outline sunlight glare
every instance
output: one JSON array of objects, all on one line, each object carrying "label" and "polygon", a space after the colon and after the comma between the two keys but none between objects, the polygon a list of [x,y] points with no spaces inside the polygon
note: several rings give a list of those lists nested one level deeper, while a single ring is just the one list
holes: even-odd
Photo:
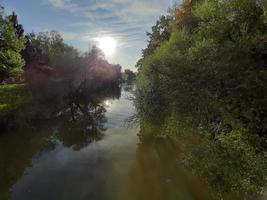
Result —
[{"label": "sunlight glare", "polygon": [[104,100],[104,104],[107,106],[110,106],[110,102],[107,100],[105,102]]},{"label": "sunlight glare", "polygon": [[94,39],[98,42],[98,46],[103,52],[106,56],[110,56],[110,55],[114,54],[115,50],[117,46],[117,41],[113,38],[108,36],[106,37],[101,37]]}]

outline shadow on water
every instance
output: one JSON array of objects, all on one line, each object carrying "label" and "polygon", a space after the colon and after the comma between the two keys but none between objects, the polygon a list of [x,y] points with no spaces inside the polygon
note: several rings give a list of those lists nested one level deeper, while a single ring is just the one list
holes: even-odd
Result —
[{"label": "shadow on water", "polygon": [[[21,128],[5,134],[1,134],[0,141],[0,200],[5,200],[10,199],[12,194],[12,199],[19,199],[13,195],[12,186],[18,182],[18,180],[27,174],[27,169],[31,168],[35,162],[35,157],[38,161],[39,157],[49,152],[55,151],[60,148],[70,149],[74,151],[80,151],[88,146],[90,143],[101,140],[104,136],[106,131],[105,124],[107,120],[105,114],[106,113],[105,102],[107,99],[112,100],[119,99],[121,95],[121,87],[113,87],[99,92],[91,92],[88,94],[81,94],[77,97],[73,98],[65,98],[66,96],[62,94],[49,94],[49,99],[42,97],[43,105],[38,108],[38,109],[48,113],[47,108],[53,115],[52,119],[29,125],[27,125],[27,128],[20,126]],[[63,96],[66,100],[58,105],[58,101],[63,99]],[[53,90],[58,92],[61,90]]]},{"label": "shadow on water", "polygon": [[211,195],[212,193],[209,187],[205,185],[205,183],[198,180],[185,170],[182,166],[179,154],[181,153],[181,146],[178,141],[172,139],[155,137],[155,134],[160,130],[156,127],[144,125],[143,127],[141,124],[139,135],[139,142],[136,154],[136,158],[131,168],[129,178],[129,186],[133,199],[144,200],[152,199],[155,200],[190,200],[195,199],[204,200],[213,199]]}]

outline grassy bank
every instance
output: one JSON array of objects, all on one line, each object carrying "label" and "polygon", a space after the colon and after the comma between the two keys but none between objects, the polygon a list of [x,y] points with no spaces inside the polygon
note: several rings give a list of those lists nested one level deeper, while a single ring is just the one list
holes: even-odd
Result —
[{"label": "grassy bank", "polygon": [[5,85],[0,85],[0,115],[3,115],[8,114],[11,112],[16,111],[22,107],[26,104],[30,102],[32,98],[32,94],[27,85],[23,84],[3,84]]}]

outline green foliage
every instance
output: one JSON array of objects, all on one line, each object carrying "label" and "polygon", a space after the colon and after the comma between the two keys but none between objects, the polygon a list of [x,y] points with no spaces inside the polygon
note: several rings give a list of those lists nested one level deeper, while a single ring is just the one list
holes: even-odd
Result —
[{"label": "green foliage", "polygon": [[27,41],[27,43],[25,51],[23,52],[23,56],[27,63],[26,64],[30,66],[32,62],[36,61],[40,63],[48,65],[52,65],[53,62],[55,62],[60,58],[66,54],[66,52],[70,53],[72,51],[76,53],[77,50],[74,50],[74,48],[67,46],[69,45],[64,44],[63,40],[60,34],[55,31],[52,31],[48,32],[40,32],[37,36],[33,33],[27,34],[25,37]]},{"label": "green foliage", "polygon": [[10,110],[19,108],[20,107],[31,99],[31,95],[29,90],[27,89],[26,85],[22,84],[9,84],[5,85],[0,85],[0,113],[3,114],[10,112]]},{"label": "green foliage", "polygon": [[161,91],[157,88],[151,85],[148,86],[141,89],[137,89],[135,96],[135,106],[138,113],[138,117],[142,120],[144,120],[148,122],[160,122],[164,119],[164,114],[166,114],[167,110],[166,100],[164,98],[161,94]]},{"label": "green foliage", "polygon": [[124,81],[128,83],[133,83],[131,82],[135,81],[136,77],[136,74],[132,71],[129,69],[125,69],[124,74]]},{"label": "green foliage", "polygon": [[121,69],[119,65],[111,65],[105,59],[102,52],[97,47],[93,46],[88,52],[82,53],[73,47],[65,44],[60,34],[55,31],[39,33],[37,36],[33,33],[26,36],[27,40],[27,45],[23,55],[26,61],[26,65],[25,69],[26,73],[26,80],[32,85],[38,86],[47,84],[51,80],[63,81],[67,83],[74,89],[96,89],[96,88],[120,82],[121,78]]},{"label": "green foliage", "polygon": [[20,54],[20,53],[24,48],[25,47],[24,42],[25,42],[23,37],[21,37],[16,34],[16,30],[11,22],[3,16],[3,12],[0,12],[0,42],[1,40],[0,49],[0,82],[2,82],[4,78],[7,78],[12,75],[22,72],[22,68],[25,63]]},{"label": "green foliage", "polygon": [[216,142],[206,141],[189,148],[183,156],[185,166],[196,175],[208,180],[208,182],[222,194],[231,194],[234,199],[254,199],[259,197],[256,195],[264,194],[265,185],[267,180],[266,153],[257,153],[252,145],[249,144],[246,132],[240,130],[236,131],[232,131],[231,134],[223,134],[217,137]]},{"label": "green foliage", "polygon": [[220,193],[229,192],[245,198],[252,198],[263,193],[263,188],[266,181],[266,161],[267,111],[267,44],[266,1],[236,0],[211,0],[191,1],[187,0],[176,11],[175,18],[169,22],[172,26],[169,39],[162,41],[152,53],[145,56],[139,63],[137,82],[137,93],[135,102],[139,115],[143,121],[158,123],[159,118],[163,125],[160,136],[167,137],[193,130],[195,134],[204,135],[211,140],[195,145],[192,151],[187,154],[186,164],[197,175],[201,175],[217,188]]},{"label": "green foliage", "polygon": [[250,1],[218,1],[207,1],[200,3],[195,6],[193,12],[198,19],[199,23],[193,32],[189,32],[179,26],[173,31],[169,40],[161,44],[152,55],[145,57],[139,70],[139,82],[141,90],[152,85],[162,91],[162,96],[166,96],[167,104],[172,107],[180,114],[188,117],[192,119],[192,123],[203,126],[204,125],[208,126],[213,120],[224,123],[223,119],[228,117],[238,119],[252,132],[262,135],[266,133],[266,113],[266,72],[266,41],[266,25],[262,20],[263,13],[261,5]]},{"label": "green foliage", "polygon": [[38,47],[41,51],[42,55],[43,55],[47,56],[49,60],[52,60],[59,56],[60,56],[61,52],[64,48],[63,40],[59,33],[58,33],[55,31],[52,31],[48,32],[41,32],[37,35],[36,40],[36,42]]},{"label": "green foliage", "polygon": [[152,26],[152,32],[147,32],[147,36],[149,37],[147,48],[143,49],[142,52],[142,58],[137,62],[136,67],[140,67],[142,63],[144,58],[150,55],[159,47],[161,43],[169,39],[170,35],[170,23],[174,13],[172,13],[170,12],[168,16],[160,16],[160,18],[159,18],[154,26]]}]

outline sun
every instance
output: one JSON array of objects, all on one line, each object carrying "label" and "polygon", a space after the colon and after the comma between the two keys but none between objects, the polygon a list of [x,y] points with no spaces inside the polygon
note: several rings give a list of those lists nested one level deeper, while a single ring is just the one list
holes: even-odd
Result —
[{"label": "sun", "polygon": [[96,38],[94,39],[98,42],[98,46],[103,52],[106,56],[110,56],[114,54],[117,46],[117,41],[113,38],[109,36],[105,36],[107,37],[102,37]]}]

